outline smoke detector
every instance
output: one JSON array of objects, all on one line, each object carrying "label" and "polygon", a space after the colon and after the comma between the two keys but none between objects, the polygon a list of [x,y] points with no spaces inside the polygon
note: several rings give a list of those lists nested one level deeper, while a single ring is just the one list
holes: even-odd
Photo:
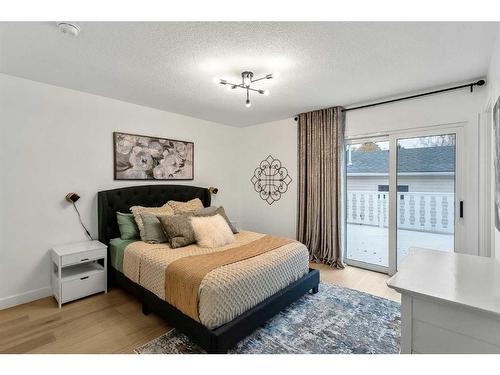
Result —
[{"label": "smoke detector", "polygon": [[57,25],[59,29],[62,33],[72,37],[75,37],[79,35],[80,31],[80,27],[77,25],[72,23],[64,22],[59,22]]}]

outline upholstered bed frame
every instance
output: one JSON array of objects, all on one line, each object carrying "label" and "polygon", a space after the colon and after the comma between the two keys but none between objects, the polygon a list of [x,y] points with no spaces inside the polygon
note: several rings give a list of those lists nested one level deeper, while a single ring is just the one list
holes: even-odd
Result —
[{"label": "upholstered bed frame", "polygon": [[[310,290],[314,293],[318,291],[319,274],[317,270],[310,269],[308,274],[233,320],[213,330],[209,329],[200,323],[187,316],[148,290],[133,282],[111,266],[108,261],[108,285],[120,287],[133,294],[142,302],[143,313],[147,314],[153,312],[161,316],[170,324],[183,332],[209,353],[224,353],[257,328],[262,325],[270,318]],[[116,218],[116,212],[128,212],[131,206],[138,205],[154,207],[163,205],[169,200],[186,201],[196,198],[200,199],[205,207],[210,206],[211,198],[207,188],[183,185],[141,185],[98,192],[98,222],[99,240],[109,246],[109,240],[120,236]],[[108,246],[108,259],[110,255]]]}]

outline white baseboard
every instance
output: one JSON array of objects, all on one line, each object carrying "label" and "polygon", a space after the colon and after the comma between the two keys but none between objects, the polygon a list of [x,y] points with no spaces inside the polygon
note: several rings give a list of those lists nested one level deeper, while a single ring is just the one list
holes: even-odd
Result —
[{"label": "white baseboard", "polygon": [[47,287],[37,289],[18,294],[10,296],[0,298],[0,310],[19,305],[50,296],[52,293],[51,288],[47,286]]}]

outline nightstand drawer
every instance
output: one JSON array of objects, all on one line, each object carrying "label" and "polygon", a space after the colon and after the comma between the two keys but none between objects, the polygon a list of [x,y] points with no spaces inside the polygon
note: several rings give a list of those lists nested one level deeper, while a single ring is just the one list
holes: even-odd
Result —
[{"label": "nightstand drawer", "polygon": [[83,276],[80,278],[70,280],[62,282],[62,291],[61,302],[64,303],[96,293],[101,292],[105,290],[106,275],[104,271],[102,272],[94,273],[87,276]]},{"label": "nightstand drawer", "polygon": [[102,249],[98,249],[64,255],[63,254],[61,262],[63,267],[64,266],[86,262],[104,257],[106,253],[106,249],[104,248]]}]

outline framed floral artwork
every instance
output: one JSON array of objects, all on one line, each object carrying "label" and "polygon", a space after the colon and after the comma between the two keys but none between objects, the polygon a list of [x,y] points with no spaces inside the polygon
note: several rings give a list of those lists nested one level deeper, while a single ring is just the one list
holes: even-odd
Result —
[{"label": "framed floral artwork", "polygon": [[113,133],[114,151],[114,180],[194,180],[194,143],[190,142],[170,139],[116,132]]}]

